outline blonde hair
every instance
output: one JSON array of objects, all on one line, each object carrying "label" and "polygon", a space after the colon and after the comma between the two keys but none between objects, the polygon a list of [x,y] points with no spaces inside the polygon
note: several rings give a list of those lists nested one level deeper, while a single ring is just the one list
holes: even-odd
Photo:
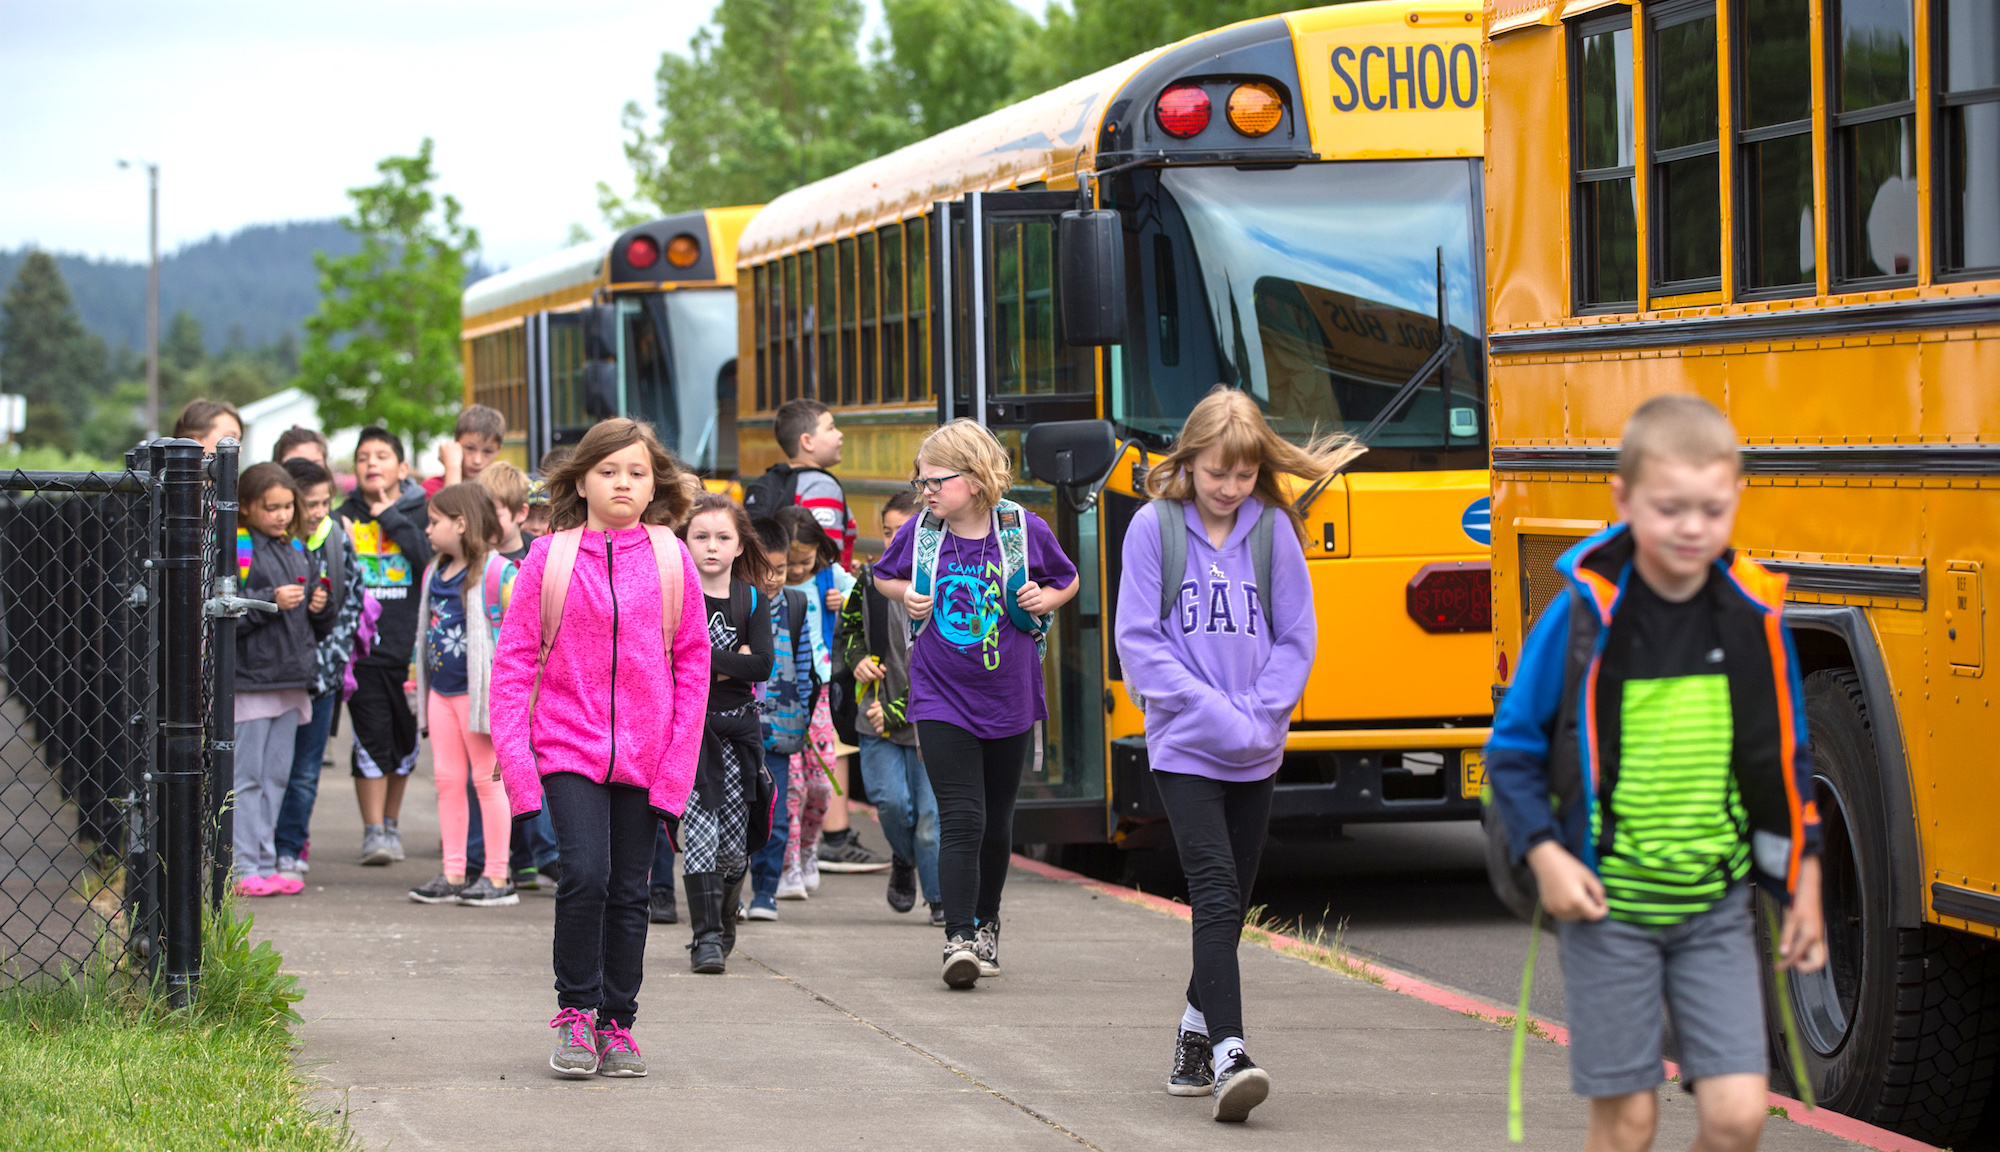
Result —
[{"label": "blonde hair", "polygon": [[1146,488],[1149,495],[1187,501],[1195,496],[1191,471],[1198,456],[1212,448],[1219,449],[1225,467],[1254,463],[1259,467],[1253,493],[1264,505],[1284,510],[1303,544],[1306,538],[1303,522],[1280,488],[1279,474],[1291,474],[1309,483],[1329,478],[1368,450],[1348,433],[1319,435],[1302,447],[1283,438],[1270,427],[1254,399],[1240,390],[1219,383],[1190,413],[1172,449],[1147,472]]},{"label": "blonde hair", "polygon": [[983,510],[990,509],[1005,497],[1014,480],[1013,466],[1005,449],[989,430],[970,419],[961,417],[934,430],[920,444],[911,472],[913,482],[918,476],[917,461],[927,461],[935,466],[950,469],[965,479],[972,488],[975,506]]},{"label": "blonde hair", "polygon": [[1726,415],[1707,399],[1693,394],[1669,394],[1652,398],[1638,407],[1625,425],[1618,462],[1618,474],[1628,487],[1638,482],[1642,466],[1649,457],[1664,457],[1699,466],[1727,460],[1740,475],[1741,459],[1735,430]]},{"label": "blonde hair", "polygon": [[516,466],[504,460],[497,460],[488,464],[474,480],[511,512],[519,512],[530,502],[531,486],[528,477]]}]

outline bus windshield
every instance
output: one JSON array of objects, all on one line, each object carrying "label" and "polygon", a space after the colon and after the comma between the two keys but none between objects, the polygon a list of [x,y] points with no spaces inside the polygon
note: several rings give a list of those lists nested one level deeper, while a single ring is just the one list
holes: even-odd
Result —
[{"label": "bus windshield", "polygon": [[1362,430],[1439,346],[1438,270],[1442,259],[1449,338],[1459,352],[1384,424],[1357,469],[1484,468],[1485,426],[1482,289],[1475,259],[1474,161],[1456,160],[1319,163],[1280,169],[1181,167],[1136,172],[1113,193],[1139,233],[1127,251],[1128,274],[1140,290],[1132,293],[1127,342],[1114,362],[1113,415],[1122,425],[1153,440],[1171,439],[1199,399],[1218,381],[1243,388],[1259,400],[1276,429],[1297,440],[1321,432]]}]

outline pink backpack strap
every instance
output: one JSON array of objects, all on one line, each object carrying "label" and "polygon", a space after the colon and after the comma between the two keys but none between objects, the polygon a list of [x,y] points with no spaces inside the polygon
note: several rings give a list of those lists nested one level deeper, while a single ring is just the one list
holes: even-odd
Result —
[{"label": "pink backpack strap", "polygon": [[682,558],[684,546],[675,533],[664,526],[645,525],[654,552],[660,577],[662,613],[662,631],[669,667],[672,667],[674,637],[679,627],[684,607],[684,563]]},{"label": "pink backpack strap", "polygon": [[530,724],[538,699],[542,674],[559,629],[567,593],[574,572],[584,529],[577,528],[552,533],[540,589],[539,606],[540,641],[535,678],[529,702]]}]

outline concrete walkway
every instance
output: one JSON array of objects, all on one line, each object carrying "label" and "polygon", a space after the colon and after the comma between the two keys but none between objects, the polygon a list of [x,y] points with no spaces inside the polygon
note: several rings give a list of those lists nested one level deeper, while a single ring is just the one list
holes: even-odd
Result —
[{"label": "concrete walkway", "polygon": [[[549,1071],[553,892],[528,892],[514,909],[417,906],[403,892],[439,871],[434,798],[427,773],[412,784],[402,823],[411,859],[384,869],[355,866],[359,831],[343,753],[323,779],[306,894],[256,902],[257,932],[272,939],[304,986],[301,1063],[369,1148],[531,1150],[596,1147],[755,1149],[1155,1149],[1504,1149],[1509,1030],[1252,945],[1241,950],[1251,1053],[1274,1077],[1273,1097],[1242,1127],[1211,1123],[1209,1100],[1168,1097],[1163,1088],[1189,963],[1186,923],[1103,893],[1016,867],[1003,911],[1005,976],[956,993],[938,981],[940,932],[886,907],[883,875],[828,876],[814,900],[781,904],[781,921],[744,923],[727,977],[692,976],[686,965],[687,925],[653,927],[636,1034],[653,1070],[647,1079],[566,1081]],[[1586,1107],[1568,1094],[1567,1049],[1532,1039],[1527,1053],[1526,1148],[1580,1148]],[[1773,1119],[1761,1146],[1773,1150],[1858,1148],[1835,1136]],[[1660,1149],[1687,1147],[1694,1131],[1693,1103],[1680,1092],[1665,1092]],[[879,833],[864,816],[856,824],[879,846]]]}]

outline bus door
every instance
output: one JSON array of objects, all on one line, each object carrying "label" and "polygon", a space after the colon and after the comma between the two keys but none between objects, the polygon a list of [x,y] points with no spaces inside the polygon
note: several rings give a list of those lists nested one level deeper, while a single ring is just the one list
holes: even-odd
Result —
[{"label": "bus door", "polygon": [[575,444],[596,420],[623,413],[624,405],[617,361],[618,339],[611,308],[591,306],[585,308],[529,314],[525,324],[528,395],[528,459],[532,468],[553,447]]},{"label": "bus door", "polygon": [[1029,477],[1022,461],[1021,434],[1037,422],[1096,418],[1098,349],[1068,346],[1063,338],[1057,297],[1059,217],[1079,205],[1076,192],[981,192],[935,206],[931,215],[933,315],[948,318],[933,349],[940,422],[969,416],[993,431],[1014,458],[1018,474],[1011,497],[1047,521],[1079,570],[1082,588],[1059,614],[1049,639],[1050,658],[1045,665],[1045,690],[1050,716],[1022,784],[1015,836],[1018,842],[1102,842],[1108,833],[1104,804],[1103,722],[1104,642],[1101,630],[1097,515],[1094,508],[1081,511]]}]

